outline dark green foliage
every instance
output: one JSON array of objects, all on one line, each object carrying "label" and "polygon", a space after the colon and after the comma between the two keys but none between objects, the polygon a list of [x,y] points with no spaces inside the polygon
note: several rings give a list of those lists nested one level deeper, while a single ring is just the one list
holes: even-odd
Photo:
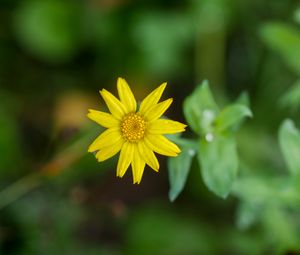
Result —
[{"label": "dark green foliage", "polygon": [[[298,254],[300,250],[300,186],[299,167],[300,87],[299,83],[300,61],[299,3],[294,0],[192,0],[188,1],[62,0],[1,0],[0,8],[0,205],[8,201],[13,202],[0,210],[0,255],[51,255],[55,254],[78,255],[141,255],[145,254],[172,255],[186,254],[225,255]],[[187,131],[180,136],[169,136],[183,151],[177,158],[159,157],[160,173],[155,173],[146,167],[142,183],[138,186],[133,185],[129,171],[123,179],[115,178],[117,157],[104,163],[98,163],[93,156],[86,153],[88,145],[102,129],[88,124],[86,117],[87,109],[92,108],[105,111],[97,90],[104,88],[114,92],[117,76],[126,78],[139,101],[162,82],[168,81],[165,97],[174,97],[174,102],[166,115],[189,125]],[[30,176],[43,176],[31,182]],[[168,180],[170,185],[168,200]]]}]

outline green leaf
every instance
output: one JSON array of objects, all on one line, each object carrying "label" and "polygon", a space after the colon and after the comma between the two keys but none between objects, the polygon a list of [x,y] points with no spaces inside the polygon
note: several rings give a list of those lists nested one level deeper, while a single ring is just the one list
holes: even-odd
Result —
[{"label": "green leaf", "polygon": [[15,28],[16,34],[22,45],[30,52],[40,58],[49,62],[59,62],[66,61],[73,57],[78,49],[80,42],[81,25],[78,16],[81,7],[77,4],[66,1],[57,1],[47,0],[41,1],[35,0],[33,1],[24,1],[19,7],[16,12],[15,19]]},{"label": "green leaf", "polygon": [[237,211],[237,217],[236,222],[239,229],[244,230],[249,229],[249,227],[253,225],[258,219],[263,208],[262,209],[262,205],[255,203],[251,203],[244,201],[242,201],[239,205]]},{"label": "green leaf", "polygon": [[185,99],[184,104],[184,111],[185,117],[188,123],[193,131],[198,134],[205,134],[209,132],[213,129],[212,125],[218,112],[219,112],[218,107],[214,100],[209,87],[208,81],[203,81],[201,85],[198,86],[190,96]]},{"label": "green leaf", "polygon": [[229,106],[222,110],[218,117],[216,119],[216,128],[218,132],[221,132],[228,129],[238,125],[245,117],[252,117],[252,113],[250,109],[246,106],[239,104],[234,104]]},{"label": "green leaf", "polygon": [[241,93],[238,97],[235,102],[236,104],[240,104],[246,106],[246,107],[250,107],[250,100],[248,92],[245,91]]},{"label": "green leaf", "polygon": [[182,67],[182,62],[172,61],[175,59],[184,59],[183,56],[187,45],[191,43],[193,39],[192,34],[192,27],[188,16],[169,12],[168,13],[150,10],[152,11],[142,11],[137,14],[136,19],[139,21],[132,24],[131,31],[135,40],[135,47],[139,50],[143,65],[146,70],[154,75],[161,75],[172,74],[172,76],[177,75],[183,72]]},{"label": "green leaf", "polygon": [[284,121],[279,130],[279,141],[282,152],[290,173],[294,175],[299,175],[300,173],[300,135],[299,131],[291,120],[288,119]]},{"label": "green leaf", "polygon": [[297,178],[289,176],[278,176],[274,177],[273,175],[259,176],[257,173],[252,176],[244,176],[237,179],[233,186],[231,193],[238,198],[243,201],[257,206],[263,207],[276,204],[281,206],[285,206],[291,208],[299,208],[300,200],[299,192],[299,188],[300,178]]},{"label": "green leaf", "polygon": [[227,197],[236,178],[238,170],[238,157],[236,147],[236,142],[233,136],[220,136],[215,137],[209,142],[203,139],[200,143],[200,149],[198,152],[198,159],[201,166],[201,172],[205,183],[209,190],[210,190],[220,197],[225,198]]},{"label": "green leaf", "polygon": [[196,153],[196,151],[191,148],[187,147],[185,147],[179,155],[179,156],[171,158],[168,159],[168,168],[170,187],[169,194],[169,198],[172,202],[176,199],[183,189],[185,185],[188,175],[191,166],[192,160]]},{"label": "green leaf", "polygon": [[298,225],[291,214],[286,210],[282,210],[281,206],[269,206],[264,210],[264,214],[261,220],[269,236],[273,235],[272,236],[274,244],[274,248],[279,252],[275,252],[275,254],[283,254],[283,251],[290,250],[295,250],[299,251],[300,247],[299,229]]},{"label": "green leaf", "polygon": [[298,80],[282,97],[279,102],[280,102],[281,106],[291,108],[291,110],[295,110],[299,109],[300,105],[300,80]]},{"label": "green leaf", "polygon": [[299,30],[289,25],[283,23],[275,22],[271,22],[264,25],[261,30],[261,35],[266,44],[273,50],[278,52],[289,66],[296,72],[300,75],[300,34]]},{"label": "green leaf", "polygon": [[239,199],[252,204],[263,205],[267,203],[272,203],[277,200],[279,191],[277,183],[273,179],[268,176],[268,178],[263,177],[255,175],[256,176],[245,177],[239,178],[234,184],[232,189],[232,193],[239,198]]}]

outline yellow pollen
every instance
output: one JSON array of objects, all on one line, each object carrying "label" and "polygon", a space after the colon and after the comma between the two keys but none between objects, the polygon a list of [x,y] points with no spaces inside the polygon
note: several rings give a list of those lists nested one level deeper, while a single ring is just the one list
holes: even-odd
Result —
[{"label": "yellow pollen", "polygon": [[128,113],[123,119],[121,123],[121,130],[123,137],[127,140],[131,142],[136,142],[144,137],[145,132],[146,128],[146,123],[142,117],[139,114],[135,113]]}]

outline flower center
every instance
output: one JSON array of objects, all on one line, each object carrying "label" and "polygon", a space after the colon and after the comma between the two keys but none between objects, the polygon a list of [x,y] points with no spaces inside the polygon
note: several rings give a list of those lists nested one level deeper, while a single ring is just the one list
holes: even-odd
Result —
[{"label": "flower center", "polygon": [[123,137],[127,140],[131,142],[136,142],[144,137],[145,132],[146,128],[146,123],[145,121],[139,114],[135,113],[128,113],[123,119],[121,123],[121,130]]}]

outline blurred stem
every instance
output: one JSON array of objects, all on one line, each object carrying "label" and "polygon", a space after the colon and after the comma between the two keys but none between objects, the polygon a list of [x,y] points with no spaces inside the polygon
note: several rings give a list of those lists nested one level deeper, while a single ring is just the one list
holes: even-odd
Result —
[{"label": "blurred stem", "polygon": [[73,164],[83,156],[86,152],[87,145],[90,139],[88,135],[81,137],[68,146],[68,147],[54,156],[52,160],[48,162],[44,165],[36,172],[28,175],[20,179],[2,191],[0,193],[0,210],[7,206],[13,202],[19,199],[26,194],[30,192],[44,183],[45,178],[54,177],[56,176]]},{"label": "blurred stem", "polygon": [[2,209],[16,200],[20,198],[24,195],[41,185],[42,181],[41,175],[38,173],[35,173],[28,175],[20,179],[13,184],[9,186],[9,187],[0,192],[0,210]]},{"label": "blurred stem", "polygon": [[224,83],[224,72],[225,44],[224,46],[225,36],[224,31],[220,30],[215,31],[202,31],[198,32],[196,42],[196,82],[199,82],[204,79],[208,79],[212,85],[222,91]]},{"label": "blurred stem", "polygon": [[227,14],[227,10],[225,7],[224,0],[204,0],[202,1],[194,1],[195,5],[195,14],[196,29],[195,52],[195,72],[196,84],[205,79],[208,79],[213,87],[223,95],[224,90],[225,70],[225,52],[227,28],[228,19]]}]

